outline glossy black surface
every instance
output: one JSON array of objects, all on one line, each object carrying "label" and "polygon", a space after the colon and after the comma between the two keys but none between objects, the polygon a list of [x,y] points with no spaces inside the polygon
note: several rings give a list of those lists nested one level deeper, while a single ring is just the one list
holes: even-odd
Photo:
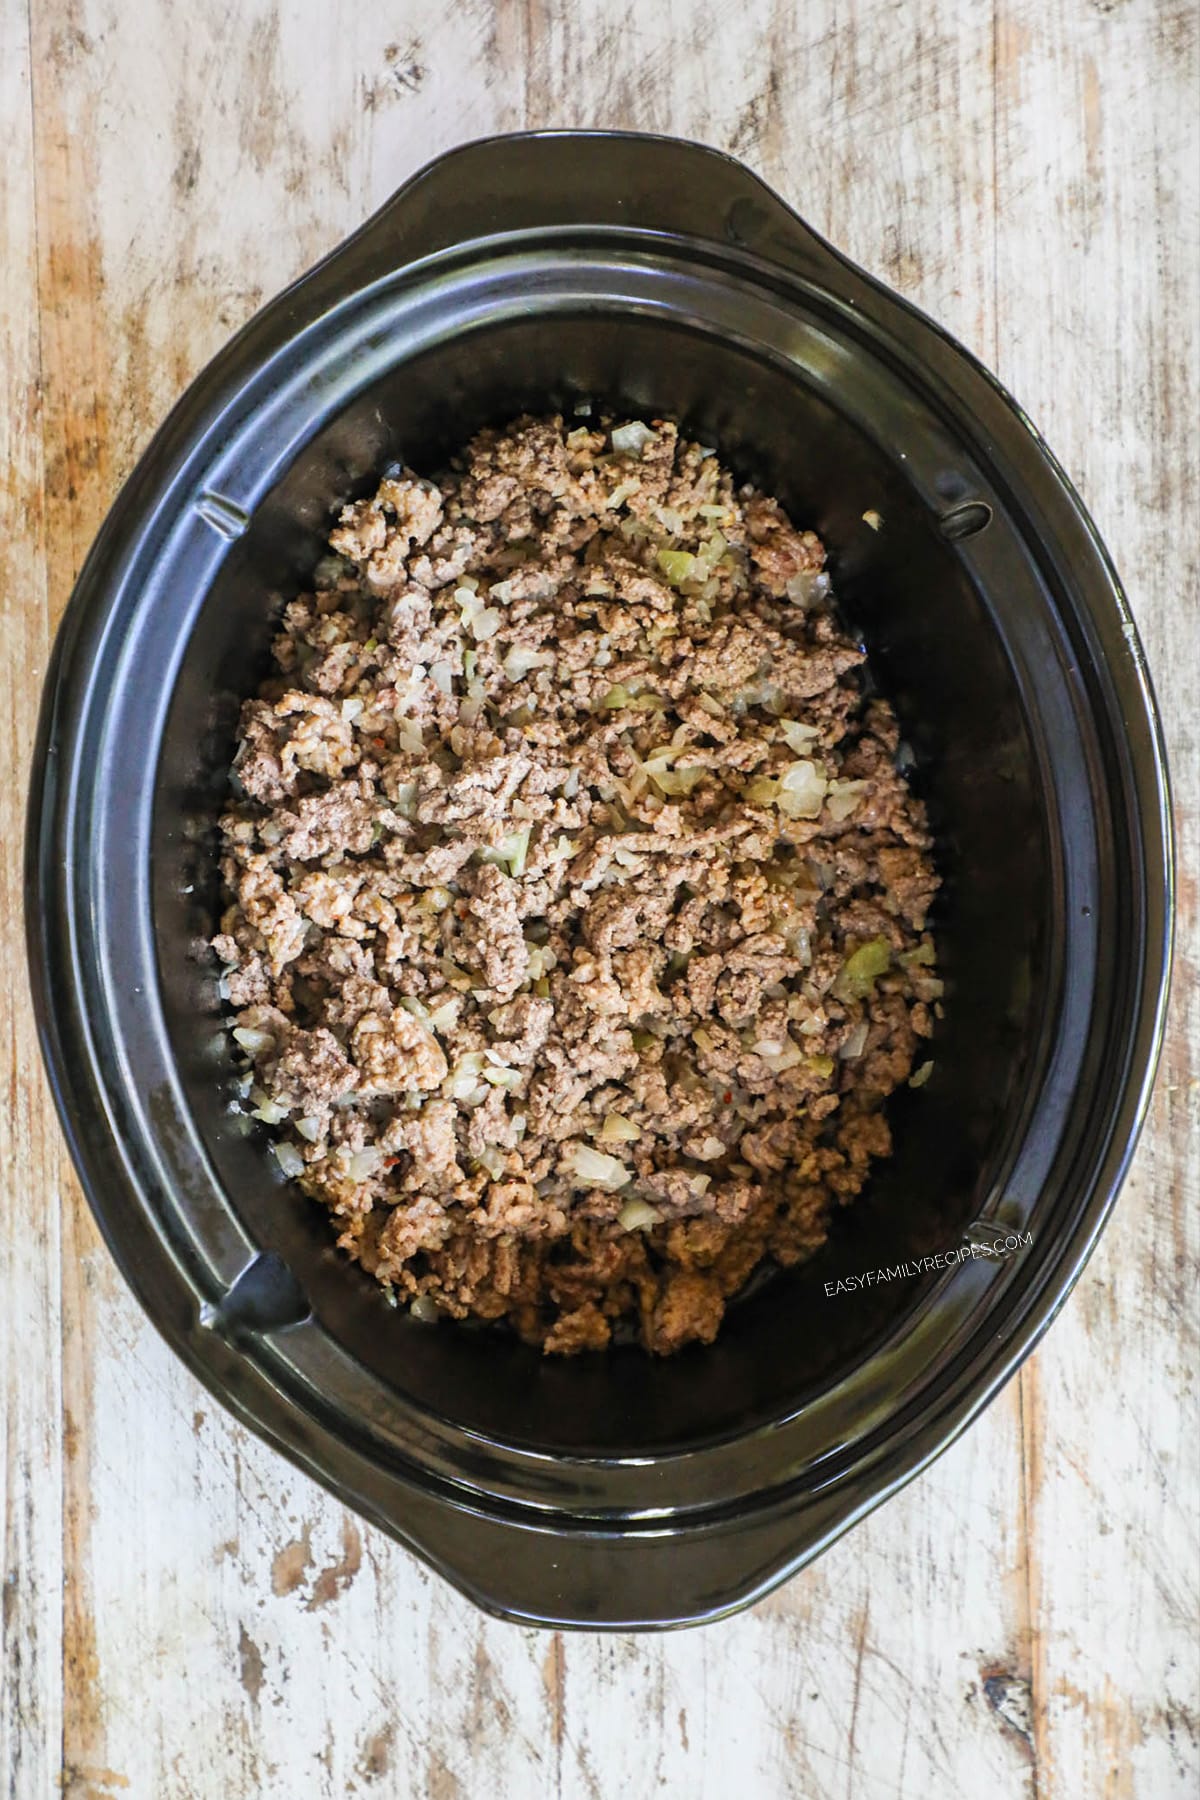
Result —
[{"label": "glossy black surface", "polygon": [[[47,684],[29,836],[31,964],[48,1064],[76,1161],[113,1252],[155,1322],[196,1373],[245,1421],[494,1611],[558,1624],[659,1625],[710,1617],[753,1598],[804,1562],[935,1455],[1010,1375],[1071,1287],[1111,1206],[1146,1103],[1159,1038],[1169,956],[1170,852],[1165,766],[1141,651],[1112,568],[1068,482],[993,378],[927,321],[839,257],[741,166],[690,144],[604,134],[548,134],[469,145],[420,174],[336,254],[255,318],[187,392],[120,496],[78,582]],[[933,1081],[895,1104],[896,1153],[809,1266],[772,1281],[732,1309],[718,1344],[657,1363],[633,1348],[558,1364],[492,1332],[417,1325],[334,1252],[324,1215],[284,1188],[259,1132],[236,1114],[208,936],[218,901],[213,827],[225,793],[239,700],[259,679],[278,599],[303,585],[335,508],[394,456],[430,472],[479,424],[588,398],[634,413],[670,412],[826,538],[837,588],[912,743],[946,881],[935,922],[948,992]],[[1034,1234],[1022,1253],[829,1299],[827,1281],[954,1245],[981,1213]]]}]

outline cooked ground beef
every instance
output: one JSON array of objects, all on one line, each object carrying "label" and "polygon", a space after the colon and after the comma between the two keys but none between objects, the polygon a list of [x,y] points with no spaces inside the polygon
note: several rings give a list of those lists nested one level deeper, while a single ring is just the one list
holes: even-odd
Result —
[{"label": "cooked ground beef", "polygon": [[504,1320],[551,1353],[603,1348],[620,1321],[657,1354],[715,1337],[728,1299],[764,1258],[791,1265],[821,1246],[833,1207],[851,1202],[890,1143],[883,1102],[912,1073],[940,993],[925,916],[937,886],[922,809],[897,771],[898,727],[887,704],[862,695],[862,651],[834,616],[820,542],[666,421],[568,429],[558,416],[480,433],[439,484],[400,472],[342,512],[313,591],[287,605],[274,649],[278,671],[244,707],[236,802],[223,821],[223,871],[233,897],[216,938],[256,1116],[279,1129],[279,1162],[335,1218],[339,1244],[417,1312]]}]

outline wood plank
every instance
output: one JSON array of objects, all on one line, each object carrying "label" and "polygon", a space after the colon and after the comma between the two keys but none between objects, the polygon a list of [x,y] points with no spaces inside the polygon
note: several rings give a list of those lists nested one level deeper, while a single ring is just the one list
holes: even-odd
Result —
[{"label": "wood plank", "polygon": [[1159,685],[1180,804],[1180,956],[1162,1080],[1133,1176],[1077,1296],[1021,1379],[1026,1467],[1031,1734],[1040,1791],[1113,1795],[1181,1795],[1195,1791],[1198,1597],[1195,1526],[1200,1477],[1194,1406],[1200,1230],[1196,1057],[1200,1028],[1195,966],[1200,766],[1195,723],[1200,691],[1196,649],[1200,546],[1195,513],[1200,325],[1200,160],[1195,141],[1195,98],[1200,89],[1195,9],[1177,6],[1097,6],[1074,0],[1047,7],[1011,0],[998,9],[996,213],[1000,372],[1073,474],[1116,558]]},{"label": "wood plank", "polygon": [[[109,347],[104,340],[104,253],[95,220],[96,40],[96,25],[70,8],[31,12],[38,255],[44,457],[45,567],[51,625],[60,617],[77,572],[114,493]],[[61,1251],[61,1413],[65,1450],[59,1494],[62,1526],[61,1616],[63,1712],[56,1781],[67,1795],[87,1800],[121,1781],[107,1761],[106,1727],[109,1705],[104,1666],[96,1632],[91,1535],[103,1427],[92,1414],[92,1377],[103,1321],[137,1312],[112,1266],[76,1182],[70,1178],[61,1189],[59,1228]]]},{"label": "wood plank", "polygon": [[[123,1289],[73,1189],[64,1206],[62,1388],[70,1449],[59,1506],[54,1446],[58,1374],[53,1207],[35,1260],[4,1230],[0,1274],[25,1307],[22,1336],[0,1319],[9,1444],[49,1438],[32,1480],[42,1575],[37,1665],[41,1758],[16,1796],[39,1794],[56,1726],[53,1536],[64,1523],[64,1788],[77,1796],[484,1794],[910,1795],[1184,1794],[1197,1768],[1189,1646],[1186,1390],[1178,1312],[1195,1256],[1188,1047],[1198,1042],[1193,987],[1139,1174],[1082,1289],[1025,1375],[935,1468],[794,1583],[737,1621],[667,1638],[557,1636],[488,1622],[389,1541],[367,1529],[227,1419],[173,1361]],[[1009,380],[1077,474],[1129,570],[1178,570],[1173,592],[1130,580],[1172,716],[1195,823],[1195,659],[1171,603],[1185,589],[1196,365],[1194,183],[1181,164],[1191,55],[1181,8],[999,0],[996,11],[944,0],[903,16],[891,0],[717,0],[551,7],[538,0],[348,10],[249,0],[232,35],[225,5],[123,10],[115,0],[34,0],[34,63],[49,599],[56,613],[109,499],[172,398],[235,327],[442,147],[496,129],[596,121],[707,138],[743,156],[837,243],[934,313]],[[52,1192],[53,1142],[19,1138],[12,1194]],[[15,674],[43,661],[41,599],[17,609]],[[31,329],[12,260],[0,273],[0,321]],[[7,199],[6,225],[33,256],[27,201]],[[16,456],[37,493],[36,430]]]},{"label": "wood plank", "polygon": [[0,116],[5,122],[5,154],[0,163],[0,596],[0,887],[0,1044],[4,1061],[4,1101],[0,1108],[0,1610],[0,1768],[10,1800],[32,1800],[55,1791],[61,1732],[61,1477],[58,1200],[61,1156],[57,1126],[45,1091],[25,978],[21,923],[23,814],[30,749],[48,646],[43,549],[39,342],[30,51],[24,0],[0,0]]}]

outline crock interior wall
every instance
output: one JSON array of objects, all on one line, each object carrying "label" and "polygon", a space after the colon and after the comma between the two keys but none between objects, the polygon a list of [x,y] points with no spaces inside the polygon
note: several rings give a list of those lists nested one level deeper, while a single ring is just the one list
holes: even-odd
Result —
[{"label": "crock interior wall", "polygon": [[[384,1380],[468,1429],[552,1448],[640,1452],[738,1429],[751,1417],[784,1413],[858,1361],[920,1293],[916,1281],[830,1300],[824,1282],[951,1243],[996,1181],[1039,1026],[1049,876],[1040,783],[1014,680],[991,614],[907,482],[896,450],[838,413],[805,377],[656,315],[518,318],[464,335],[394,369],[310,439],[223,562],[184,654],[157,770],[153,886],[164,1006],[188,1100],[230,1203],[258,1244],[281,1252],[311,1297],[320,1323]],[[376,1286],[334,1251],[326,1214],[280,1182],[264,1133],[231,1112],[232,1065],[219,1030],[215,963],[201,977],[206,1022],[196,1029],[196,939],[213,931],[221,902],[214,836],[235,744],[238,703],[264,674],[279,601],[302,588],[337,505],[371,487],[375,470],[394,457],[432,474],[475,429],[525,411],[570,410],[577,397],[607,397],[618,412],[671,415],[823,536],[842,609],[868,644],[878,685],[891,699],[918,760],[913,782],[927,801],[945,885],[933,920],[948,993],[929,1086],[893,1099],[894,1157],[878,1167],[861,1201],[837,1216],[828,1246],[806,1267],[778,1276],[732,1307],[718,1342],[661,1363],[632,1348],[559,1363],[492,1331],[420,1326],[389,1307]],[[877,534],[861,518],[871,508],[885,521]]]}]

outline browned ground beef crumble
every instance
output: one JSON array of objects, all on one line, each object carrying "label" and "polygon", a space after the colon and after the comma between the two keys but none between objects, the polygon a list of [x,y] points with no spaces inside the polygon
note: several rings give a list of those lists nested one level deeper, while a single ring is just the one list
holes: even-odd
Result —
[{"label": "browned ground beef crumble", "polygon": [[922,809],[897,771],[898,726],[888,705],[861,692],[862,652],[833,614],[820,542],[667,422],[568,427],[556,416],[479,434],[440,485],[399,473],[343,511],[313,592],[288,604],[273,651],[279,670],[243,708],[237,801],[222,822],[225,878],[234,897],[216,937],[255,1116],[279,1128],[278,1160],[335,1218],[339,1244],[420,1315],[503,1319],[551,1353],[605,1347],[618,1320],[658,1354],[716,1335],[727,1301],[765,1256],[792,1265],[822,1245],[833,1206],[850,1203],[891,1141],[882,1103],[914,1070],[939,992],[925,917],[937,884]]}]

